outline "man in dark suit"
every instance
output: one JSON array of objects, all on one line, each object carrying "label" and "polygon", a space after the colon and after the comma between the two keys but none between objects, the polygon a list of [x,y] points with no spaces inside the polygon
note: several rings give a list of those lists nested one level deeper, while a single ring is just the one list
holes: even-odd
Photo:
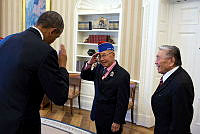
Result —
[{"label": "man in dark suit", "polygon": [[178,48],[175,46],[171,46],[165,45],[160,47],[157,55],[155,64],[156,64],[159,73],[163,74],[159,85],[152,97],[152,107],[155,118],[155,125],[154,134],[191,134],[190,130],[190,126],[193,116],[193,110],[194,90],[193,83],[189,75],[181,66],[182,65],[180,52]]},{"label": "man in dark suit", "polygon": [[[92,57],[86,64],[83,68],[81,72],[81,78],[86,80],[93,81],[94,81],[95,89],[95,97],[94,97],[92,109],[91,114],[91,120],[95,121],[96,126],[97,134],[121,134],[122,130],[122,126],[125,122],[125,118],[127,111],[130,93],[130,76],[128,72],[120,66],[119,65],[115,59],[114,47],[109,43],[104,43],[106,42],[102,43],[98,46],[99,50],[100,51],[92,56]],[[100,63],[101,64],[97,63],[97,62],[97,55]],[[95,67],[91,67],[95,64],[96,64]]]},{"label": "man in dark suit", "polygon": [[56,12],[52,11],[47,11],[40,16],[35,27],[31,27],[23,32],[10,35],[6,37],[0,41],[0,134],[40,134],[41,130],[40,113],[39,115],[40,104],[42,100],[45,93],[54,103],[58,105],[62,105],[66,102],[68,95],[68,89],[69,85],[68,74],[67,70],[65,69],[67,60],[66,51],[62,44],[58,58],[56,51],[49,45],[56,40],[55,39],[59,37],[63,30],[64,26],[63,20],[61,16]]}]

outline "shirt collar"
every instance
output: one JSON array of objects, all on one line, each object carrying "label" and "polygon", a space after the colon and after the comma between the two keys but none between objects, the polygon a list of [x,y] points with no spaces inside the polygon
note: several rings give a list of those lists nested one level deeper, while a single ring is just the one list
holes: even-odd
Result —
[{"label": "shirt collar", "polygon": [[110,70],[112,70],[112,68],[116,65],[116,61],[114,61],[111,66],[107,68],[108,73]]},{"label": "shirt collar", "polygon": [[111,71],[116,64],[118,62],[114,61],[110,67],[106,68],[107,71],[102,78],[103,79],[105,79]]},{"label": "shirt collar", "polygon": [[163,75],[163,82],[166,80],[168,80],[166,79],[180,67],[178,66],[174,68],[169,71]]},{"label": "shirt collar", "polygon": [[44,37],[42,33],[37,27],[33,26],[31,27],[35,29],[40,33],[40,34],[43,41]]}]

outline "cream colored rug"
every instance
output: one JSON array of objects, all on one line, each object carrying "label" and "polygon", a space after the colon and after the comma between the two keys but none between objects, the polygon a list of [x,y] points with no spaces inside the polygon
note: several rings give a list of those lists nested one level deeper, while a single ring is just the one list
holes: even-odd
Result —
[{"label": "cream colored rug", "polygon": [[46,118],[41,118],[41,125],[42,123],[41,130],[42,134],[96,134],[88,131],[75,126],[70,125],[62,122]]}]

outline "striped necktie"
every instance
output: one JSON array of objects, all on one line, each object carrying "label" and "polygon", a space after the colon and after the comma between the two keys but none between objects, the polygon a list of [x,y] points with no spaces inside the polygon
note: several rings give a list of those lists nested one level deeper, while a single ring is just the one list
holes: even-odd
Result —
[{"label": "striped necktie", "polygon": [[107,72],[107,68],[104,68],[102,72],[102,76],[104,76]]},{"label": "striped necktie", "polygon": [[161,86],[163,83],[163,75],[160,79],[160,81],[159,85]]}]

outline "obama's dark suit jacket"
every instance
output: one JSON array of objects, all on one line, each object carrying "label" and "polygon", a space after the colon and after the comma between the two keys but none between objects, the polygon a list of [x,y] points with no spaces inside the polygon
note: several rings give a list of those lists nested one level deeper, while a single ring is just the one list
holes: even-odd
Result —
[{"label": "obama's dark suit jacket", "polygon": [[57,52],[49,45],[42,40],[41,36],[37,30],[33,28],[29,28],[23,32],[11,35],[7,37],[0,41],[0,134],[39,134],[41,127],[39,111],[41,102],[45,93],[55,104],[62,105],[66,102],[68,94],[68,89],[69,85],[68,80],[68,71],[64,68],[59,68],[58,61]]}]

